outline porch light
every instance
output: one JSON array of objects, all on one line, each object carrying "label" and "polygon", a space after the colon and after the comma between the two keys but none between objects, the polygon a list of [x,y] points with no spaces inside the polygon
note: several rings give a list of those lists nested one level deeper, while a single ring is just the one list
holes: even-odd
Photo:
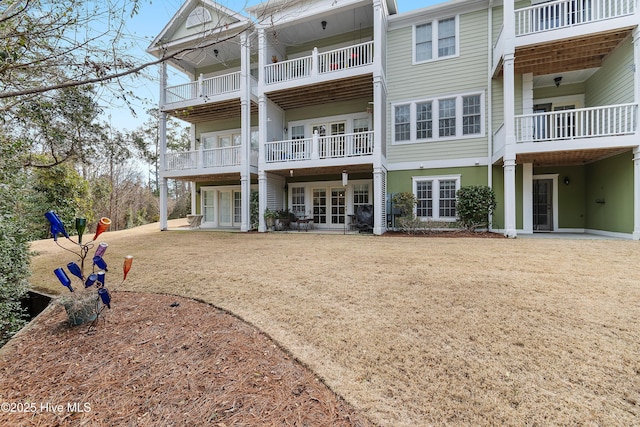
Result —
[{"label": "porch light", "polygon": [[559,87],[560,84],[562,80],[562,76],[559,76],[554,78],[555,86],[558,87]]},{"label": "porch light", "polygon": [[327,23],[328,22],[323,20],[321,23],[323,31],[324,30],[326,30]]},{"label": "porch light", "polygon": [[565,176],[563,181],[565,185],[569,186],[568,185],[570,184],[570,178],[567,176]]},{"label": "porch light", "polygon": [[218,57],[219,53],[220,52],[216,49],[213,50],[213,51],[216,58]]},{"label": "porch light", "polygon": [[342,183],[343,187],[346,187],[348,184],[348,174],[346,170],[343,170],[342,175]]}]

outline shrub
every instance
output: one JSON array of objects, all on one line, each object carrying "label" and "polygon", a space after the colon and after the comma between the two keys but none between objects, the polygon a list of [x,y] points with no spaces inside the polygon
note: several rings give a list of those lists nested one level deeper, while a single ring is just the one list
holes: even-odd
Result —
[{"label": "shrub", "polygon": [[495,195],[492,189],[487,186],[470,186],[460,188],[456,194],[456,209],[461,226],[469,230],[473,231],[478,228],[484,227],[488,227],[490,216],[496,207]]},{"label": "shrub", "polygon": [[394,209],[398,209],[401,217],[412,219],[414,218],[414,208],[417,202],[414,194],[410,192],[401,192],[393,195],[391,199],[392,204]]}]

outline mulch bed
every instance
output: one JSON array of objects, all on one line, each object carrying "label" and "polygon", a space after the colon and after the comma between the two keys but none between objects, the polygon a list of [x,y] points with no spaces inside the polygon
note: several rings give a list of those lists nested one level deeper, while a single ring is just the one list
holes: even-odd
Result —
[{"label": "mulch bed", "polygon": [[453,230],[441,231],[443,230],[434,230],[421,233],[409,233],[401,231],[388,231],[381,235],[383,237],[433,237],[456,238],[497,238],[502,239],[507,238],[502,234],[486,231]]},{"label": "mulch bed", "polygon": [[44,425],[49,426],[76,425],[107,426],[182,426],[187,425],[240,426],[373,426],[370,422],[337,396],[321,381],[261,332],[232,315],[207,304],[175,296],[124,292],[115,292],[111,310],[106,310],[93,332],[85,325],[69,327],[62,306],[50,307],[0,351],[0,426]]}]

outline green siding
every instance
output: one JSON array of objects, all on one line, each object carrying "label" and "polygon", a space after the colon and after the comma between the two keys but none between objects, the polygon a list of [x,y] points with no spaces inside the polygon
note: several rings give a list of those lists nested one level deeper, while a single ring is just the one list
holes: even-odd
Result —
[{"label": "green siding", "polygon": [[397,171],[389,171],[387,178],[388,182],[387,187],[387,192],[391,194],[402,192],[412,192],[412,177],[417,176],[461,175],[461,186],[483,185],[487,185],[487,167],[479,166],[474,167],[451,168],[421,169]]},{"label": "green siding", "polygon": [[368,109],[371,99],[363,99],[340,102],[337,102],[329,104],[316,105],[297,109],[287,110],[285,119],[287,122],[303,120],[307,120],[320,117],[336,116],[337,115],[357,113],[364,113]]},{"label": "green siding", "polygon": [[[558,174],[558,227],[561,229],[583,229],[587,227],[587,216],[585,200],[587,190],[586,167],[582,166],[564,166],[562,167],[554,167],[534,168],[533,175],[554,174]],[[569,177],[569,185],[564,184],[564,177]]]},{"label": "green siding", "polygon": [[355,31],[341,34],[327,38],[315,40],[299,45],[291,46],[287,46],[286,54],[296,57],[311,55],[314,48],[318,48],[320,52],[324,52],[333,49],[334,46],[341,45],[353,45],[363,43],[372,40],[373,36],[373,28],[368,27]]},{"label": "green siding", "polygon": [[581,94],[585,93],[585,83],[577,83],[575,84],[562,84],[558,87],[550,86],[534,89],[534,104],[536,99],[542,99]]},{"label": "green siding", "polygon": [[[412,65],[412,26],[408,26],[388,32],[387,59],[388,105],[398,102],[433,98],[470,92],[483,92],[485,96],[485,120],[488,115],[487,72],[488,61],[487,30],[487,9],[460,15],[459,22],[459,38],[460,54],[456,57],[416,65]],[[487,157],[487,136],[477,138],[393,145],[387,146],[387,157],[390,163],[414,161],[418,159],[427,161],[431,160],[482,157]],[[388,129],[386,133],[388,141],[392,141],[392,109],[390,105],[387,114]],[[485,122],[485,130],[489,128]]]},{"label": "green siding", "polygon": [[496,207],[492,219],[492,227],[496,229],[505,229],[504,210],[504,175],[502,166],[498,165],[499,166],[492,166],[492,185],[496,198]]},{"label": "green siding", "polygon": [[[633,219],[634,199],[633,176],[633,156],[631,152],[627,152],[586,166],[587,182],[586,207],[587,215],[587,229],[627,233],[632,233],[634,228]],[[596,200],[604,200],[604,203],[597,203]]]},{"label": "green siding", "polygon": [[634,72],[631,66],[633,63],[633,48],[631,39],[627,38],[603,63],[603,66],[586,82],[586,97],[585,102],[587,107],[592,106],[628,103],[634,102]]}]

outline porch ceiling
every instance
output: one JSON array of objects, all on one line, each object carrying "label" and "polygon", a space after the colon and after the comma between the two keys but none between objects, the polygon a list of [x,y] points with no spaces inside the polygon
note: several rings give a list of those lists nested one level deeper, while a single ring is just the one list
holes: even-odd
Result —
[{"label": "porch ceiling", "polygon": [[516,48],[514,68],[516,74],[527,73],[533,73],[533,75],[544,75],[584,69],[600,67],[604,59],[625,39],[630,36],[632,29],[626,28],[613,31],[591,34],[583,37],[568,39]]},{"label": "porch ceiling", "polygon": [[614,148],[585,150],[563,151],[516,154],[516,164],[532,163],[535,166],[539,167],[544,166],[561,166],[582,165],[590,163],[631,150],[628,148]]},{"label": "porch ceiling", "polygon": [[179,181],[198,182],[203,182],[220,183],[232,181],[240,181],[240,173],[223,173],[225,174],[197,175],[193,175],[173,176],[168,179],[174,179]]},{"label": "porch ceiling", "polygon": [[[208,121],[221,120],[233,118],[240,118],[241,114],[241,104],[239,99],[235,99],[221,102],[205,103],[188,107],[175,109],[165,110],[169,115],[192,124],[202,123]],[[258,105],[252,102],[251,105],[251,114],[258,114]]]},{"label": "porch ceiling", "polygon": [[328,103],[365,98],[373,99],[373,84],[371,75],[363,75],[342,79],[329,81],[329,82],[281,90],[268,93],[269,99],[285,110]]},{"label": "porch ceiling", "polygon": [[344,170],[348,173],[373,173],[373,164],[361,164],[359,165],[333,166],[329,167],[303,168],[296,169],[294,168],[289,168],[278,170],[271,170],[267,172],[287,178],[291,177],[291,169],[294,172],[293,177],[295,178],[305,176],[332,175],[341,174]]}]

